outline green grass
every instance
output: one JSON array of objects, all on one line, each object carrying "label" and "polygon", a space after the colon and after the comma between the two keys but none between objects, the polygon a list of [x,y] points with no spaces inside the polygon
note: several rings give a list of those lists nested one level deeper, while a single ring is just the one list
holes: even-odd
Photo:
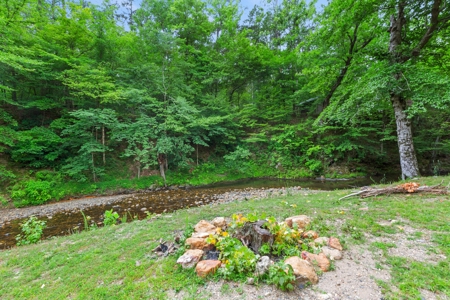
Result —
[{"label": "green grass", "polygon": [[[347,190],[327,192],[314,192],[305,190],[302,194],[280,198],[270,198],[257,201],[252,200],[215,206],[206,206],[181,210],[150,220],[136,221],[129,223],[47,240],[35,245],[24,246],[0,252],[0,299],[168,299],[168,290],[177,292],[183,290],[187,296],[196,299],[196,291],[206,283],[197,277],[193,270],[183,270],[176,263],[176,257],[156,258],[150,251],[157,246],[160,237],[169,241],[174,231],[194,225],[201,219],[211,220],[218,216],[230,217],[235,213],[265,213],[281,220],[291,215],[306,214],[313,218],[312,228],[317,230],[322,236],[337,235],[346,249],[360,243],[384,251],[383,262],[377,262],[379,266],[388,266],[392,279],[388,282],[379,282],[387,299],[420,299],[420,288],[450,296],[450,196],[395,195],[361,199],[355,197],[338,201],[339,198],[351,192]],[[389,243],[375,243],[364,237],[365,233],[380,236],[387,236],[399,232],[398,223],[381,227],[379,221],[402,220],[419,232],[432,232],[433,252],[446,255],[446,259],[436,263],[417,262],[406,258],[388,256],[387,249],[394,246]],[[450,177],[420,179],[428,184],[449,183]],[[360,207],[368,207],[369,211],[360,211]],[[223,292],[228,292],[228,287],[222,286]]]}]

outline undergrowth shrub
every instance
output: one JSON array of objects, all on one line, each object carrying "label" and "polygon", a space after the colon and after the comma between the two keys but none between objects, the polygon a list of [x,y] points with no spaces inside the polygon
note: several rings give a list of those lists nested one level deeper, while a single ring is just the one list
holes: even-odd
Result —
[{"label": "undergrowth shrub", "polygon": [[17,245],[19,246],[37,243],[41,238],[43,234],[43,231],[46,227],[46,222],[42,220],[38,220],[34,215],[24,222],[20,224],[21,229],[21,233],[16,236]]},{"label": "undergrowth shrub", "polygon": [[16,175],[5,167],[5,166],[0,165],[0,184],[3,184],[8,183],[12,180],[16,178]]},{"label": "undergrowth shrub", "polygon": [[15,185],[11,194],[11,198],[12,198],[16,207],[21,207],[29,205],[39,205],[49,201],[52,197],[51,193],[52,183],[47,181],[35,180],[29,180]]},{"label": "undergrowth shrub", "polygon": [[103,222],[105,226],[109,226],[117,224],[118,218],[119,220],[119,215],[118,213],[113,211],[113,209],[109,210],[106,210],[104,214],[104,220]]},{"label": "undergrowth shrub", "polygon": [[270,266],[269,271],[267,277],[267,281],[269,284],[273,284],[280,289],[284,291],[290,291],[294,289],[295,276],[291,265],[285,264],[281,261]]},{"label": "undergrowth shrub", "polygon": [[12,187],[11,197],[16,207],[21,207],[31,205],[40,205],[52,199],[58,200],[62,198],[65,194],[63,190],[56,190],[54,187],[62,181],[62,177],[59,173],[46,170],[36,172],[35,179],[30,179],[19,182]]},{"label": "undergrowth shrub", "polygon": [[225,236],[217,241],[216,248],[221,251],[220,254],[220,260],[225,262],[225,267],[219,269],[218,273],[226,279],[236,279],[245,278],[255,270],[257,259],[258,261],[259,256],[254,253],[237,239],[229,236]]}]

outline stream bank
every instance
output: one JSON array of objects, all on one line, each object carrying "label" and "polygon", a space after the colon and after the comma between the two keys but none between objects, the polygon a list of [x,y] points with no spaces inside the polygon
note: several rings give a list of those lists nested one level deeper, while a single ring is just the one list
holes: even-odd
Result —
[{"label": "stream bank", "polygon": [[315,193],[319,190],[330,190],[348,188],[367,185],[371,183],[371,179],[340,180],[336,181],[324,180],[275,180],[267,179],[250,179],[233,182],[228,182],[200,187],[170,187],[166,189],[157,188],[150,192],[85,198],[55,202],[39,206],[2,210],[0,216],[0,249],[15,246],[15,236],[20,233],[19,224],[25,219],[33,215],[47,222],[47,227],[44,231],[44,238],[61,235],[67,235],[84,229],[84,220],[81,211],[89,218],[89,226],[102,226],[104,211],[114,209],[124,220],[143,219],[149,215],[174,211],[178,209],[204,205],[212,205],[234,201],[256,200],[266,198],[305,193]]}]

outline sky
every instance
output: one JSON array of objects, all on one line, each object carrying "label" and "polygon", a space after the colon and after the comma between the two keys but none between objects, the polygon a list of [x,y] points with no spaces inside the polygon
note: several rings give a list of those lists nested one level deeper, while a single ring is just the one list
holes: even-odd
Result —
[{"label": "sky", "polygon": [[[259,5],[261,6],[262,1],[260,0],[241,0],[241,6],[244,10],[243,18],[241,19],[245,20],[246,19],[249,12],[255,5]],[[326,5],[327,4],[327,0],[318,0],[316,5],[317,9],[320,9],[322,5]],[[142,0],[134,0],[133,3],[133,8],[138,8]],[[90,2],[96,5],[100,5],[101,4],[103,0],[87,0]],[[122,1],[120,0],[115,0],[119,3]],[[114,0],[111,1],[113,4]]]}]

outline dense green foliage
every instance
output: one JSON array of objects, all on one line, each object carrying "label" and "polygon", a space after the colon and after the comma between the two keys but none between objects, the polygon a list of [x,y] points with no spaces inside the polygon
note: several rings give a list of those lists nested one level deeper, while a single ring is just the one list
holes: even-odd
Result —
[{"label": "dense green foliage", "polygon": [[39,220],[34,216],[32,216],[27,220],[20,224],[21,230],[22,233],[16,236],[17,246],[26,245],[37,243],[41,238],[43,234],[43,231],[46,227],[46,221]]},{"label": "dense green foliage", "polygon": [[[115,178],[144,177],[158,173],[164,178],[158,184],[171,184],[182,176],[185,182],[214,166],[225,166],[215,174],[253,174],[256,167],[270,175],[292,177],[340,174],[342,168],[347,172],[364,172],[370,169],[382,174],[388,169],[399,170],[398,121],[394,115],[393,96],[400,101],[413,135],[421,172],[438,174],[448,170],[450,81],[449,6],[437,0],[429,0],[423,5],[392,0],[334,1],[316,12],[315,4],[300,0],[268,1],[254,7],[245,19],[239,1],[211,0],[144,0],[136,11],[129,3],[92,5],[84,1],[8,0],[0,9],[0,159],[9,163],[0,167],[0,184],[8,189],[14,200],[24,205],[41,203],[68,195],[47,191],[60,183],[17,174],[19,169],[56,171],[64,182],[70,180],[94,186]],[[402,43],[392,49],[392,17],[401,14]]]}]

